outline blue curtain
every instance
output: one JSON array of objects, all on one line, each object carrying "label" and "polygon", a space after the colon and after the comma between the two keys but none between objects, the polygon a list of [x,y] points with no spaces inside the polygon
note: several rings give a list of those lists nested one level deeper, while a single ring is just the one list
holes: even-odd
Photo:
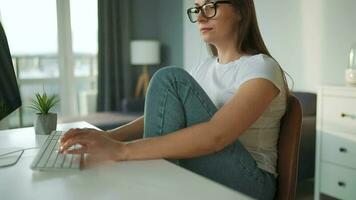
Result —
[{"label": "blue curtain", "polygon": [[120,111],[122,110],[121,106],[123,99],[129,97],[131,89],[130,77],[131,77],[129,58],[130,25],[129,16],[130,5],[129,0],[98,0],[98,81],[97,111]]}]

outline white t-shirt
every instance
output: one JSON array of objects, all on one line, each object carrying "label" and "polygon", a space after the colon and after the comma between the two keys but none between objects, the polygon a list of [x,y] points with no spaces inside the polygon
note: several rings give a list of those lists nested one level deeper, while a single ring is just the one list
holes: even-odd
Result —
[{"label": "white t-shirt", "polygon": [[258,167],[277,176],[276,170],[277,156],[277,145],[280,126],[280,121],[285,112],[286,106],[286,94],[282,72],[277,62],[269,56],[261,54],[250,56],[244,56],[237,60],[224,64],[218,63],[217,58],[213,57],[205,59],[201,64],[194,68],[187,70],[201,86],[216,106],[219,109],[232,98],[242,84],[251,79],[262,78],[270,81],[281,91],[272,101],[265,111],[252,126],[245,131],[239,138],[239,140],[249,152],[254,159],[256,160]]}]

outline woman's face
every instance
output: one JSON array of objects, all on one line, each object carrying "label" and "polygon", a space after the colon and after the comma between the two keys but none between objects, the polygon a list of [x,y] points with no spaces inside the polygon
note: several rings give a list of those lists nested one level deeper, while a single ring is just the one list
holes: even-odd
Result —
[{"label": "woman's face", "polygon": [[[208,19],[203,16],[200,11],[197,20],[198,26],[202,37],[205,42],[218,46],[219,43],[234,42],[237,40],[237,33],[238,24],[240,20],[240,16],[233,6],[230,4],[216,4],[216,15],[212,18]],[[197,7],[209,2],[215,2],[208,0],[196,0],[195,5]]]}]

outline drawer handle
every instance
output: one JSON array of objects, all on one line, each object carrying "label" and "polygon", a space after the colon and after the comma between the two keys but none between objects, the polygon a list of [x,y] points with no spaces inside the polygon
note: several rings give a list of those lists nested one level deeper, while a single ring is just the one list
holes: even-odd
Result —
[{"label": "drawer handle", "polygon": [[341,187],[346,187],[346,183],[341,181],[338,181],[338,185]]},{"label": "drawer handle", "polygon": [[347,152],[347,149],[343,147],[340,147],[339,150],[340,152],[345,153]]},{"label": "drawer handle", "polygon": [[341,117],[344,118],[345,118],[348,117],[346,118],[356,119],[356,115],[344,113],[341,113]]}]

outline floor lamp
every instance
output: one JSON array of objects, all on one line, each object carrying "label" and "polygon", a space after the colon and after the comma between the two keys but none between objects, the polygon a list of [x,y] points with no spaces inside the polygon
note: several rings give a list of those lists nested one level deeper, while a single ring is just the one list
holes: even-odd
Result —
[{"label": "floor lamp", "polygon": [[160,50],[159,46],[160,46],[159,42],[154,40],[133,40],[135,41],[131,41],[131,63],[133,66],[138,65],[143,66],[143,70],[137,81],[135,92],[135,97],[139,97],[141,93],[142,92],[143,92],[143,96],[145,96],[147,91],[148,84],[150,79],[148,71],[148,66],[155,65],[160,63]]}]

